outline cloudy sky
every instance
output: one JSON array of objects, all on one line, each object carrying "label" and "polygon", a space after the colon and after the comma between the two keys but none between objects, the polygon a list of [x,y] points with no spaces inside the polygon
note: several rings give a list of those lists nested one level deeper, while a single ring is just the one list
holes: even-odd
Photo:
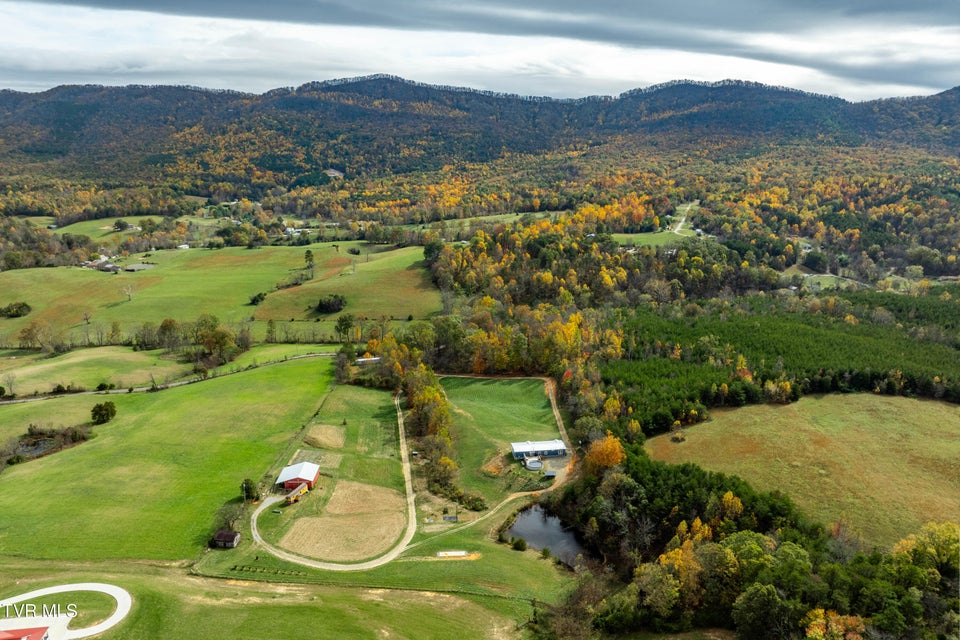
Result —
[{"label": "cloudy sky", "polygon": [[0,22],[5,28],[0,44],[0,87],[34,92],[62,84],[182,84],[256,92],[318,80],[384,73],[428,83],[466,86],[527,95],[574,97],[596,94],[614,95],[630,89],[681,78],[712,81],[733,78],[787,86],[857,100],[910,95],[929,95],[960,84],[960,4],[955,0],[159,0],[0,0]]}]

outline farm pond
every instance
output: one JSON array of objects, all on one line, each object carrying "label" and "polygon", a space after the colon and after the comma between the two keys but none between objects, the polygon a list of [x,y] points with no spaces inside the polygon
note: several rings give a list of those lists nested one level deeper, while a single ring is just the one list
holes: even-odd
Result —
[{"label": "farm pond", "polygon": [[515,538],[523,538],[527,543],[529,547],[539,550],[547,547],[553,556],[569,566],[574,566],[578,555],[585,553],[584,549],[577,540],[572,530],[565,528],[559,518],[548,513],[538,505],[534,505],[519,512],[511,526],[505,533],[509,536]]}]

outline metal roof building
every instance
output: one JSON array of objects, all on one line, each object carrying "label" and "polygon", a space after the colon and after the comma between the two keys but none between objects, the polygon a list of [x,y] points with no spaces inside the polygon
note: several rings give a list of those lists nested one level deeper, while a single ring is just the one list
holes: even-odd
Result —
[{"label": "metal roof building", "polygon": [[300,462],[300,463],[288,466],[283,469],[277,479],[276,484],[283,484],[286,490],[290,490],[294,489],[302,483],[306,483],[311,490],[319,477],[319,465],[309,462]]},{"label": "metal roof building", "polygon": [[567,448],[563,441],[558,439],[547,441],[532,441],[511,443],[512,454],[515,459],[521,459],[527,457],[539,456],[550,457],[563,456],[567,454]]}]

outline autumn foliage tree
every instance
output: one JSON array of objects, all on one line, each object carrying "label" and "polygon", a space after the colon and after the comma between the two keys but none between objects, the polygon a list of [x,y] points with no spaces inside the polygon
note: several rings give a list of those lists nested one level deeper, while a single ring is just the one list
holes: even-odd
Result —
[{"label": "autumn foliage tree", "polygon": [[606,436],[591,443],[585,457],[585,467],[588,473],[599,473],[606,469],[620,464],[625,460],[626,456],[622,444],[619,439],[608,430]]}]

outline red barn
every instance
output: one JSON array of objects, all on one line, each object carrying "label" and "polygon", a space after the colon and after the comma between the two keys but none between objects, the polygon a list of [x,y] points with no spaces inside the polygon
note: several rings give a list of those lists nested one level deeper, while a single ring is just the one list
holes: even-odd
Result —
[{"label": "red barn", "polygon": [[0,640],[48,640],[49,636],[47,627],[39,627],[35,628],[0,630]]},{"label": "red barn", "polygon": [[309,462],[302,462],[297,464],[285,467],[281,472],[275,484],[282,484],[287,491],[291,491],[297,488],[301,483],[305,483],[312,490],[319,477],[320,468],[317,464]]}]

